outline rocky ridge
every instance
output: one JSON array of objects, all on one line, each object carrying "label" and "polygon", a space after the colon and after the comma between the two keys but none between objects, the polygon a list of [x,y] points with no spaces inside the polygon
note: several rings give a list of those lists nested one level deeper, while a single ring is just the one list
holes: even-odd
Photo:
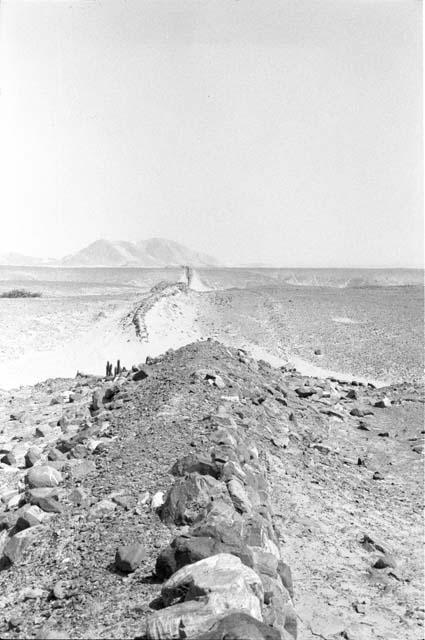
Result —
[{"label": "rocky ridge", "polygon": [[[80,376],[73,380],[54,380],[2,396],[0,544],[1,554],[0,635],[6,638],[50,637],[231,638],[296,638],[297,621],[301,638],[389,638],[387,623],[399,637],[420,638],[424,610],[420,606],[420,567],[410,565],[401,548],[391,549],[392,527],[382,527],[383,540],[360,526],[367,521],[356,511],[357,493],[361,488],[363,504],[373,505],[385,525],[388,509],[396,507],[414,537],[420,510],[418,487],[423,446],[419,425],[423,412],[423,389],[410,385],[381,389],[329,380],[311,379],[255,361],[244,352],[208,341],[186,346],[110,379]],[[306,497],[320,503],[323,528],[336,510],[339,492],[345,492],[345,527],[349,529],[349,553],[321,563],[309,553],[323,534]],[[329,588],[351,579],[348,596],[340,586],[337,605],[330,605],[316,586],[324,579]],[[395,469],[403,478],[405,494],[391,477]],[[359,521],[351,531],[350,507]],[[324,534],[326,549],[336,548]],[[376,614],[385,606],[385,622]],[[295,597],[289,564],[295,574]]]}]

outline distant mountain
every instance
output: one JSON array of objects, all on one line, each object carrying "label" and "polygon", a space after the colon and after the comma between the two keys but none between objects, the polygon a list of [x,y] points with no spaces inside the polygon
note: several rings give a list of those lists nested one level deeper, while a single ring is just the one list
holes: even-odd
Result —
[{"label": "distant mountain", "polygon": [[59,263],[64,266],[127,266],[156,267],[179,266],[185,264],[197,267],[218,266],[218,261],[211,256],[194,251],[176,242],[161,238],[152,238],[141,242],[97,240],[81,250],[62,259]]},{"label": "distant mountain", "polygon": [[0,254],[0,265],[11,266],[33,266],[47,264],[48,262],[41,258],[34,257],[28,256],[22,254],[11,252],[7,252],[9,253]]}]

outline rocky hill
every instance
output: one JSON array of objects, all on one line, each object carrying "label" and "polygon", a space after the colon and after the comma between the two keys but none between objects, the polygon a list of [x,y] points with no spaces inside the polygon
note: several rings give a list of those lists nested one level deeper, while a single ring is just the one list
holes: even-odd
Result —
[{"label": "rocky hill", "polygon": [[83,248],[75,253],[66,256],[60,259],[46,259],[23,255],[18,253],[8,253],[0,254],[0,265],[9,266],[31,266],[116,267],[129,267],[133,266],[151,268],[179,267],[183,265],[190,265],[194,267],[214,267],[219,266],[218,260],[210,255],[195,251],[177,242],[162,238],[151,238],[140,242],[120,241],[112,241],[100,239]]},{"label": "rocky hill", "polygon": [[71,380],[54,380],[1,395],[0,452],[0,637],[5,638],[177,638],[253,640],[332,639],[364,640],[398,638],[416,640],[423,636],[423,562],[420,551],[422,491],[423,389],[409,384],[380,390],[361,384],[301,377],[296,371],[275,368],[215,341],[195,343],[103,379],[80,375]]},{"label": "rocky hill", "polygon": [[197,267],[218,266],[218,261],[211,256],[194,251],[176,242],[160,238],[153,238],[135,243],[126,241],[108,241],[102,239],[94,242],[76,253],[62,259],[61,264],[65,266],[126,266],[157,267],[180,266],[185,263]]}]

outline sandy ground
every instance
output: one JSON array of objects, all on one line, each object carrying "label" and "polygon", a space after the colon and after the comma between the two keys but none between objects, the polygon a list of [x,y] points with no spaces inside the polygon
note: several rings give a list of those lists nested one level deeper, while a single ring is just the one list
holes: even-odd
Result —
[{"label": "sandy ground", "polygon": [[263,358],[275,365],[292,364],[305,375],[328,376],[334,373],[339,379],[369,381],[377,385],[418,377],[423,373],[421,295],[420,291],[396,290],[318,290],[270,288],[260,289],[209,290],[195,273],[193,285],[196,291],[182,292],[169,298],[158,296],[146,314],[147,334],[140,339],[135,334],[134,326],[126,320],[136,305],[153,294],[89,297],[78,297],[73,300],[51,299],[3,301],[0,310],[0,388],[8,389],[58,376],[74,376],[77,370],[102,375],[107,360],[115,362],[118,358],[125,367],[133,362],[135,357],[141,360],[200,338],[214,337],[226,344],[246,348],[258,358]]},{"label": "sandy ground", "polygon": [[128,311],[128,302],[117,304],[105,311],[90,324],[84,323],[77,335],[52,349],[32,351],[2,363],[0,367],[0,389],[10,389],[25,385],[31,385],[46,379],[56,377],[74,377],[77,371],[99,375],[103,375],[107,360],[115,363],[119,358],[123,366],[133,364],[136,360],[142,362],[148,356],[155,356],[171,348],[176,348],[197,339],[199,335],[196,326],[196,311],[189,296],[183,295],[159,300],[146,316],[146,322],[148,333],[148,341],[141,341],[136,335],[134,327],[131,323],[123,323],[123,319]]}]

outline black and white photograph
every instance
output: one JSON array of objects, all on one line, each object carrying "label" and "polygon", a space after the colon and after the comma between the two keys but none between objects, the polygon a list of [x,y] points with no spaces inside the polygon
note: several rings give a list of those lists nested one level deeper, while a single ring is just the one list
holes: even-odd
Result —
[{"label": "black and white photograph", "polygon": [[423,7],[422,0],[0,0],[0,638],[7,640],[425,640],[424,567],[424,280]]}]

